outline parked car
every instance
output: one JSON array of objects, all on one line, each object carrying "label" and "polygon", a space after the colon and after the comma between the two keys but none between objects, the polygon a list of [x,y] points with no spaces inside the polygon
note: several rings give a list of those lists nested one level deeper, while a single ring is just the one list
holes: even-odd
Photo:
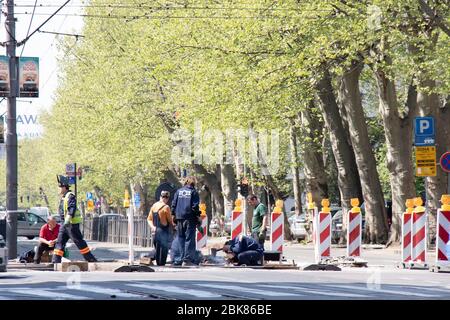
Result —
[{"label": "parked car", "polygon": [[48,207],[31,207],[28,211],[37,215],[41,217],[42,219],[47,220],[50,215],[51,215]]},{"label": "parked car", "polygon": [[301,241],[302,240],[307,239],[308,235],[308,223],[306,219],[306,215],[304,213],[297,216],[294,212],[294,214],[288,215],[288,220],[290,227],[291,232],[293,236],[297,241]]},{"label": "parked car", "polygon": [[26,237],[31,240],[39,236],[40,230],[42,226],[47,222],[39,216],[27,210],[19,210],[16,212],[17,218],[17,228],[18,236],[22,236]]},{"label": "parked car", "polygon": [[[331,227],[331,233],[332,242],[338,242],[339,240],[342,236],[344,231],[343,230],[343,221],[342,210],[338,210],[332,218]],[[365,207],[361,206],[362,216],[362,235],[364,234],[365,226],[365,215],[364,208]]]}]

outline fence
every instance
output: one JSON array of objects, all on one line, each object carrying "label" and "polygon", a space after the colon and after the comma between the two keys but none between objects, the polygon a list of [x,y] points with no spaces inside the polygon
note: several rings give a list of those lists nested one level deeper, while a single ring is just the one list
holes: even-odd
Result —
[{"label": "fence", "polygon": [[[117,243],[124,244],[128,244],[128,219],[125,217],[90,217],[84,219],[83,226],[83,231],[85,239],[103,242]],[[145,217],[134,217],[134,235],[133,244],[137,246],[150,247],[152,243],[152,237],[150,228]]]}]

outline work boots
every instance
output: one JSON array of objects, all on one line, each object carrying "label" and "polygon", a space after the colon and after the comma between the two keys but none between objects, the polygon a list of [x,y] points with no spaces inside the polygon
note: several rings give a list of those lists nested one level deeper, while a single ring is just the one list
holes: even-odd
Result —
[{"label": "work boots", "polygon": [[89,262],[98,262],[98,261],[95,257],[91,252],[87,252],[89,253],[83,254],[84,259]]}]

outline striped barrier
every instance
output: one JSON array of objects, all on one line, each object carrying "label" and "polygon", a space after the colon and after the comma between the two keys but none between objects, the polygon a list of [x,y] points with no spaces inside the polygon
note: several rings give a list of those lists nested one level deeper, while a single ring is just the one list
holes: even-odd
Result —
[{"label": "striped barrier", "polygon": [[202,221],[201,226],[203,229],[203,233],[202,233],[197,230],[196,233],[196,249],[199,250],[206,247],[207,243],[208,236],[207,235],[208,217],[205,215],[201,215],[201,217]]},{"label": "striped barrier", "polygon": [[361,246],[362,216],[361,211],[359,207],[359,199],[353,198],[351,201],[352,208],[349,212],[348,216],[347,239],[347,257],[359,257],[361,254]]},{"label": "striped barrier", "polygon": [[284,216],[282,212],[272,212],[271,217],[271,250],[280,252],[282,253],[283,251],[284,233]]},{"label": "striped barrier", "polygon": [[317,214],[316,222],[318,227],[317,229],[316,236],[317,241],[316,245],[317,249],[315,250],[316,254],[316,262],[318,263],[324,259],[331,256],[331,212],[324,212],[322,211]]},{"label": "striped barrier", "polygon": [[242,212],[238,211],[233,211],[232,214],[231,233],[231,238],[234,239],[234,238],[239,236],[239,235],[243,234],[243,219],[244,215]]},{"label": "striped barrier", "polygon": [[418,212],[414,211],[412,217],[412,258],[412,262],[422,264],[420,263],[425,263],[426,259],[426,248],[427,244],[426,237],[427,234],[426,229],[426,222],[427,216],[425,212]]},{"label": "striped barrier", "polygon": [[436,259],[434,265],[430,266],[430,271],[439,272],[441,271],[446,272],[450,272],[450,194],[442,195],[441,200],[442,206],[437,212],[437,223],[436,246]]},{"label": "striped barrier", "polygon": [[411,242],[412,236],[411,232],[412,226],[412,212],[404,212],[402,218],[402,262],[405,263],[411,261],[412,257],[412,249]]},{"label": "striped barrier", "polygon": [[436,247],[436,263],[439,264],[450,265],[450,211],[443,211],[439,208],[437,216],[437,226],[438,224]]}]

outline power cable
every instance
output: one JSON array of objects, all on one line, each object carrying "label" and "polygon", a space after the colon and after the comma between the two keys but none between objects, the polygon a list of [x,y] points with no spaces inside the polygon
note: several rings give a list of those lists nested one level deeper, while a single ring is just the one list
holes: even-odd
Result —
[{"label": "power cable", "polygon": [[76,34],[72,34],[56,32],[48,31],[39,30],[38,32],[41,33],[53,34],[57,35],[72,36],[76,37],[77,38],[81,37],[81,38],[85,37],[84,35]]},{"label": "power cable", "polygon": [[[148,14],[132,16],[122,15],[106,15],[84,14],[56,14],[60,16],[81,17],[86,18],[116,19],[134,20],[135,19],[191,19],[219,19],[223,20],[244,19],[279,19],[290,18],[294,16],[273,16],[268,15],[264,16],[151,16]],[[316,19],[331,18],[335,19],[344,18],[348,18],[351,16],[329,16],[325,17],[319,16],[299,16],[299,18],[306,19]],[[19,15],[26,15],[31,13],[25,12],[15,14]],[[42,13],[37,15],[50,15],[48,14]]]},{"label": "power cable", "polygon": [[64,4],[59,7],[53,14],[51,14],[49,18],[48,18],[37,28],[29,35],[23,40],[17,43],[17,47],[18,46],[22,45],[27,41],[43,26],[52,18],[56,15],[58,14],[58,12],[62,10],[71,0],[67,0]]},{"label": "power cable", "polygon": [[[35,13],[35,11],[38,0],[35,0],[34,6],[33,8],[33,12],[31,17],[29,26],[27,31],[26,38],[28,37],[31,27],[32,23]],[[21,57],[22,57],[26,44],[26,42],[22,48],[22,50],[20,56]]]}]

